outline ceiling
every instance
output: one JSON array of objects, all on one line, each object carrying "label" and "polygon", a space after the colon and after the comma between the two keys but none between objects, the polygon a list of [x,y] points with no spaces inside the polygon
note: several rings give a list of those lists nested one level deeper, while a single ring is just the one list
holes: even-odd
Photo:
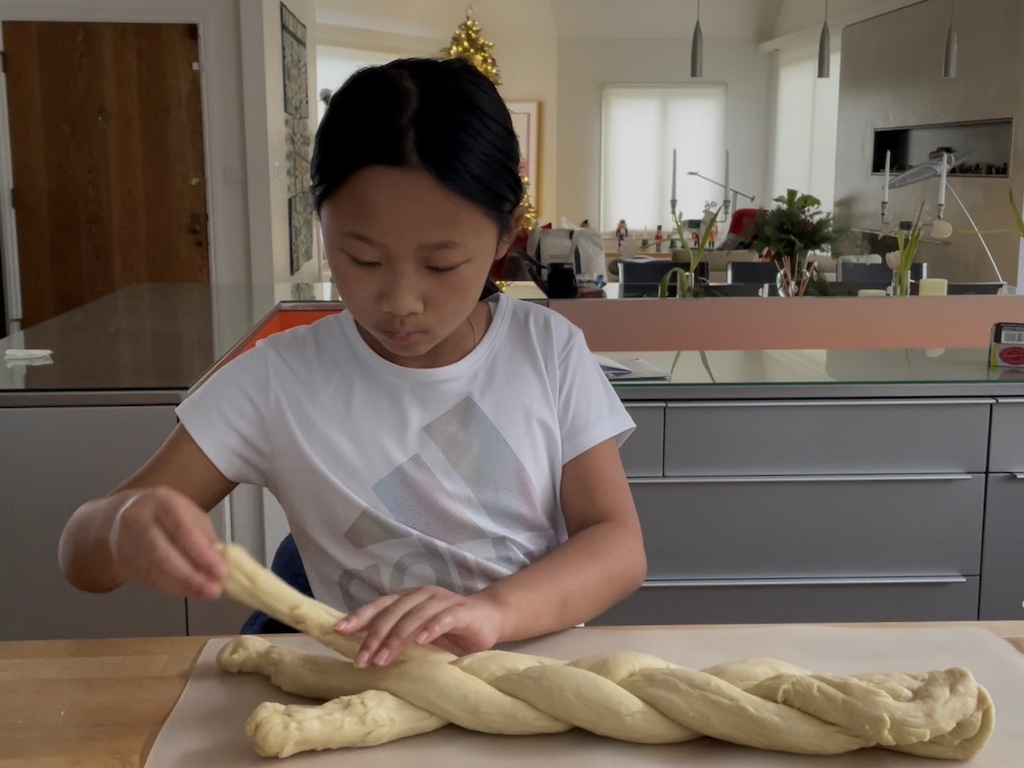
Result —
[{"label": "ceiling", "polygon": [[[544,36],[568,38],[641,38],[690,37],[697,14],[697,0],[317,0],[317,19],[319,23],[409,36],[443,38],[449,36],[454,25],[470,6],[484,28],[501,28],[503,38],[529,37]],[[708,38],[764,39],[772,34],[784,0],[703,0],[701,11],[702,28]],[[818,3],[822,0],[787,0],[791,2]]]},{"label": "ceiling", "polygon": [[[469,7],[486,31],[500,29],[502,39],[571,38],[690,38],[696,17],[698,0],[316,0],[318,24],[421,38],[446,39]],[[701,19],[705,37],[716,39],[743,39],[761,42],[798,29],[820,27],[826,0],[702,0]],[[837,22],[860,14],[861,19],[921,0],[831,0],[831,17]]]}]

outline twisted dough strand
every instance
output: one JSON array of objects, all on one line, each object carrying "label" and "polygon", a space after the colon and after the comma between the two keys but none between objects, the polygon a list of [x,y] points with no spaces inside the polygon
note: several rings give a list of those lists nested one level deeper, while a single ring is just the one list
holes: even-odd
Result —
[{"label": "twisted dough strand", "polygon": [[402,661],[384,668],[359,669],[346,661],[273,645],[256,636],[231,639],[218,654],[218,664],[228,672],[260,672],[288,692],[331,702],[318,707],[262,704],[249,719],[246,730],[260,755],[286,756],[303,750],[366,746],[433,730],[451,722],[470,729],[503,734],[554,733],[576,727],[617,739],[645,743],[676,743],[706,736],[751,747],[804,754],[836,754],[878,746],[925,757],[964,760],[982,750],[994,726],[994,709],[986,691],[962,668],[911,675],[866,675],[854,677],[820,676],[773,659],[734,662],[698,672],[648,655],[630,652],[590,657],[572,663],[494,650],[448,662]]},{"label": "twisted dough strand", "polygon": [[[752,747],[804,754],[835,754],[878,746],[925,757],[966,760],[981,751],[995,724],[991,698],[965,668],[910,675],[896,674],[847,677],[820,675],[772,659],[737,662],[697,671],[644,654],[626,652],[568,662],[494,650],[460,658],[431,646],[410,646],[389,667],[361,669],[342,659],[302,653],[249,636],[230,641],[218,654],[218,663],[229,672],[261,672],[286,691],[330,702],[316,708],[265,703],[248,719],[247,732],[260,754],[284,756],[307,750],[373,745],[436,729],[448,723],[487,733],[518,735],[562,732],[575,727],[621,740],[652,744],[681,742],[705,736]],[[229,571],[224,593],[307,634],[350,659],[355,656],[363,637],[335,635],[333,625],[345,615],[294,590],[233,544],[222,547]]]}]

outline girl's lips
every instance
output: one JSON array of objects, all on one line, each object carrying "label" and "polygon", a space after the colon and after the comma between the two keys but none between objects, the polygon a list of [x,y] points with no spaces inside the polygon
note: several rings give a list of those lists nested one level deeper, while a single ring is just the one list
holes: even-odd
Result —
[{"label": "girl's lips", "polygon": [[410,343],[420,335],[420,332],[399,332],[382,330],[381,335],[393,344],[402,345]]}]

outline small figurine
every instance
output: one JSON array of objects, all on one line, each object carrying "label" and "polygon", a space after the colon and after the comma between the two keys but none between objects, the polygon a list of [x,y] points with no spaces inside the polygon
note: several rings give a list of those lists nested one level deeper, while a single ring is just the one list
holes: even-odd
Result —
[{"label": "small figurine", "polygon": [[662,225],[657,225],[656,231],[654,236],[655,252],[661,252],[662,241],[664,240],[664,236],[663,232]]},{"label": "small figurine", "polygon": [[620,219],[617,226],[615,233],[620,251],[623,243],[629,235],[628,227],[624,219]]}]

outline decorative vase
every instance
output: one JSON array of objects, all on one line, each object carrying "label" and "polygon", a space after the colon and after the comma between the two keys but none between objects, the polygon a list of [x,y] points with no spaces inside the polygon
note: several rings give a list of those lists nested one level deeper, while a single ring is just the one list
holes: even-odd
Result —
[{"label": "decorative vase", "polygon": [[677,298],[688,298],[693,296],[693,274],[685,268],[677,272],[678,285]]},{"label": "decorative vase", "polygon": [[810,278],[810,274],[807,268],[808,258],[807,253],[800,253],[793,256],[783,256],[774,260],[778,270],[775,282],[779,297],[796,297],[801,296]]},{"label": "decorative vase", "polygon": [[910,268],[894,270],[893,274],[892,293],[893,296],[910,296]]}]

